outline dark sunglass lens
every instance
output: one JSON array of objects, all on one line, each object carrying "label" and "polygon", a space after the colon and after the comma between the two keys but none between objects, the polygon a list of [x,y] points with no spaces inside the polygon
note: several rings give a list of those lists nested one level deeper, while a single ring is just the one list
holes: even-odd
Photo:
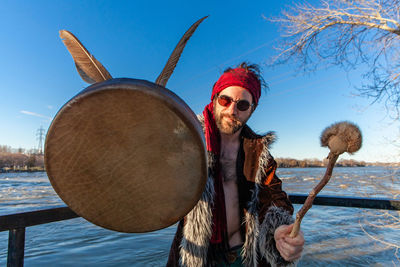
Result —
[{"label": "dark sunglass lens", "polygon": [[222,96],[218,97],[218,102],[220,105],[225,107],[230,105],[231,101],[231,99],[229,97],[225,96]]},{"label": "dark sunglass lens", "polygon": [[237,106],[238,110],[243,111],[245,111],[249,108],[250,104],[248,101],[245,100],[241,100],[237,102]]}]

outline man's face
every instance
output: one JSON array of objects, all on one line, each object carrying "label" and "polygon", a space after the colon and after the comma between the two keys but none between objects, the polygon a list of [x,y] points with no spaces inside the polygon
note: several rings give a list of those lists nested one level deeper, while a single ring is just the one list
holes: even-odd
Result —
[{"label": "man's face", "polygon": [[[233,102],[229,105],[225,107],[219,104],[216,96],[214,99],[214,114],[217,126],[221,133],[230,135],[235,133],[241,129],[245,124],[249,118],[252,112],[252,108],[251,106],[245,111],[240,111],[237,107],[237,103]],[[252,96],[247,90],[242,87],[238,86],[230,86],[221,91],[218,95],[221,96],[227,96],[231,98],[235,101],[243,100],[247,100],[252,105]]]}]

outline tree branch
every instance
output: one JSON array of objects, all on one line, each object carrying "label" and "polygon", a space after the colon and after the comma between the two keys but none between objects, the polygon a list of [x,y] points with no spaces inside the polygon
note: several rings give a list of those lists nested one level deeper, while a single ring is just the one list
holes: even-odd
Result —
[{"label": "tree branch", "polygon": [[397,63],[400,56],[400,26],[399,15],[400,5],[399,0],[361,0],[357,1],[343,0],[322,1],[320,7],[314,7],[309,4],[296,4],[283,12],[281,17],[269,19],[281,25],[284,41],[278,48],[279,52],[277,56],[273,58],[273,64],[281,64],[293,59],[297,60],[301,68],[315,70],[318,65],[322,64],[343,66],[346,70],[352,69],[359,64],[365,64],[371,69],[365,73],[364,77],[369,79],[369,84],[363,86],[359,89],[363,95],[375,98],[374,102],[385,98],[387,104],[398,107],[400,103],[400,64]]}]

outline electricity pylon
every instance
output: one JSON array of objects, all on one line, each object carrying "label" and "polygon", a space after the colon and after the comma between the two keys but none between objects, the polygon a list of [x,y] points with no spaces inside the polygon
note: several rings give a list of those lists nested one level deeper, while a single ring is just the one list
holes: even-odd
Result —
[{"label": "electricity pylon", "polygon": [[45,131],[43,127],[41,125],[40,127],[37,131],[36,135],[37,137],[38,142],[39,140],[38,147],[38,154],[43,154],[43,142],[45,135]]}]

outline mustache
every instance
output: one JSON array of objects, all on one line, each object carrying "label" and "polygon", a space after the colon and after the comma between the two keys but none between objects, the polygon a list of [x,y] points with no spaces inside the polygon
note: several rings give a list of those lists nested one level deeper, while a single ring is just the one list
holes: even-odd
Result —
[{"label": "mustache", "polygon": [[221,114],[221,119],[225,117],[237,122],[239,122],[239,120],[236,116],[227,114]]}]

